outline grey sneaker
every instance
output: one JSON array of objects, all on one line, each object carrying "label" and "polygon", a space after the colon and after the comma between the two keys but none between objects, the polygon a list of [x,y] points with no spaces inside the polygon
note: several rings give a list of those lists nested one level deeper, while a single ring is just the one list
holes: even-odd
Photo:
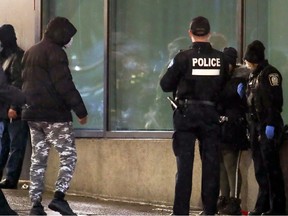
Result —
[{"label": "grey sneaker", "polygon": [[62,215],[77,215],[77,214],[73,212],[68,203],[66,200],[57,198],[54,198],[50,203],[48,206],[51,210],[59,212]]}]

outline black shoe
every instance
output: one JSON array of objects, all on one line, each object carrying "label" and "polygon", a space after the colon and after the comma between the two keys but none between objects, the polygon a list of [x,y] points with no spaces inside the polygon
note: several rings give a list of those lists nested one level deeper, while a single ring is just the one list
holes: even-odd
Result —
[{"label": "black shoe", "polygon": [[228,203],[228,201],[227,197],[223,196],[219,196],[217,202],[217,209],[219,213],[222,212],[223,208],[224,209]]},{"label": "black shoe", "polygon": [[[215,215],[215,214],[211,214],[204,211],[200,211],[197,215],[205,215],[203,216],[208,215],[206,216],[210,215],[208,216],[214,215]],[[218,214],[216,214],[216,215],[217,215]]]},{"label": "black shoe", "polygon": [[268,211],[261,214],[262,215],[286,215],[285,211],[270,210]]},{"label": "black shoe", "polygon": [[13,210],[12,210],[9,204],[6,199],[4,194],[0,188],[0,215],[19,215]]},{"label": "black shoe", "polygon": [[73,212],[68,203],[66,200],[57,198],[54,198],[50,203],[48,206],[51,210],[59,212],[62,215],[77,215],[77,214]]},{"label": "black shoe", "polygon": [[18,215],[17,212],[13,211],[15,210],[5,208],[1,208],[0,211],[0,215]]},{"label": "black shoe", "polygon": [[8,179],[4,179],[4,180],[0,182],[0,188],[5,189],[17,189],[17,182],[12,182],[12,181]]},{"label": "black shoe", "polygon": [[248,212],[248,215],[262,215],[263,211],[264,213],[265,211],[259,209],[255,209],[252,211]]},{"label": "black shoe", "polygon": [[47,214],[44,210],[44,208],[40,202],[35,202],[37,203],[34,203],[30,211],[29,215],[47,215]]},{"label": "black shoe", "polygon": [[224,207],[220,212],[219,210],[219,214],[224,215],[242,215],[240,204],[241,204],[241,199],[236,198],[232,197],[228,199],[226,207]]}]

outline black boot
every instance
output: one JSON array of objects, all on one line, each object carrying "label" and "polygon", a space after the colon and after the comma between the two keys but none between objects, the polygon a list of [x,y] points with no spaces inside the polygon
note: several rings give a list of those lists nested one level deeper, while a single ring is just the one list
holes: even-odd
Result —
[{"label": "black boot", "polygon": [[11,209],[1,189],[0,190],[0,215],[18,215],[15,211]]},{"label": "black boot", "polygon": [[261,214],[262,215],[286,215],[286,214],[285,210],[279,211],[281,210],[270,210]]},{"label": "black boot", "polygon": [[222,211],[226,206],[228,202],[228,198],[224,196],[219,196],[218,199],[217,203],[217,207],[218,213],[222,212]]},{"label": "black boot", "polygon": [[73,212],[68,203],[65,199],[64,201],[65,194],[63,192],[57,191],[56,191],[54,195],[54,199],[50,202],[48,206],[51,210],[59,212],[62,215],[77,215],[77,214]]},{"label": "black boot", "polygon": [[262,213],[266,212],[269,210],[262,208],[255,208],[255,209],[249,212],[248,211],[248,215],[262,215]]},{"label": "black boot", "polygon": [[225,215],[242,215],[240,204],[241,204],[241,200],[237,198],[231,197],[230,197],[227,202],[227,204],[225,208],[220,212],[218,213]]},{"label": "black boot", "polygon": [[44,208],[41,203],[40,201],[33,203],[32,207],[30,211],[29,215],[47,215],[47,214],[44,210]]}]

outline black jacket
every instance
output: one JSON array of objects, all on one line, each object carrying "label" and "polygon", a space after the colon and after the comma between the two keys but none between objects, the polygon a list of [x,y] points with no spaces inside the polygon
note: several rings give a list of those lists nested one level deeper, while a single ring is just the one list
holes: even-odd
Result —
[{"label": "black jacket", "polygon": [[237,92],[237,87],[241,82],[245,87],[247,82],[250,70],[245,67],[241,66],[242,67],[236,67],[232,72],[231,79],[227,83],[221,95],[221,103],[223,106],[224,112],[224,116],[228,117],[228,119],[222,123],[221,130],[221,140],[222,138],[221,147],[222,149],[239,150],[243,150],[247,149],[249,145],[247,137],[247,124],[246,120],[247,106],[246,97],[241,98]]},{"label": "black jacket", "polygon": [[247,112],[247,104],[246,97],[240,98],[240,97],[237,92],[237,88],[240,83],[243,83],[244,86],[246,86],[248,79],[248,78],[250,71],[246,67],[240,66],[242,67],[236,67],[233,71],[231,77],[227,83],[221,95],[221,104],[223,105],[225,112],[224,110],[224,115],[228,117],[233,121],[237,120],[236,119],[244,117],[245,119],[245,115]]},{"label": "black jacket", "polygon": [[280,72],[274,67],[269,64],[267,60],[262,61],[254,71],[250,74],[246,93],[247,97],[247,101],[249,108],[249,112],[255,115],[263,126],[270,125],[276,126],[283,121],[281,115],[283,103],[282,81],[282,77]]},{"label": "black jacket", "polygon": [[17,46],[17,47],[6,48],[6,50],[5,54],[1,55],[0,60],[4,71],[7,78],[7,82],[12,85],[20,89],[21,89],[23,81],[22,83],[21,71],[22,73],[21,63],[24,52],[21,48]]},{"label": "black jacket", "polygon": [[205,100],[214,102],[218,102],[219,95],[225,84],[228,78],[227,70],[228,72],[228,65],[224,59],[223,53],[212,48],[209,42],[193,42],[191,49],[179,52],[172,61],[168,67],[167,71],[161,79],[160,81],[160,85],[165,92],[174,92],[174,93],[178,99],[182,99]]},{"label": "black jacket", "polygon": [[22,116],[23,120],[36,121],[61,122],[72,121],[71,109],[80,118],[87,116],[87,111],[80,94],[79,93],[74,84],[70,70],[68,66],[68,60],[66,52],[63,50],[63,46],[69,42],[72,37],[76,34],[76,28],[65,18],[61,17],[57,17],[48,23],[43,39],[41,41],[26,51],[23,58],[23,70],[22,74],[23,78],[23,84],[22,89],[26,96],[27,100],[27,105],[23,111]]},{"label": "black jacket", "polygon": [[[5,24],[0,27],[0,40],[2,44],[3,48],[3,49],[0,54],[0,62],[4,71],[5,75],[6,75],[8,84],[18,88],[21,89],[22,84],[21,71],[22,71],[21,64],[22,59],[24,52],[17,44],[17,40],[13,26],[9,24]],[[10,104],[10,108],[11,108],[16,111],[18,116],[17,118],[20,119],[21,117],[21,107],[18,106],[14,104]],[[7,109],[9,108],[8,106]]]},{"label": "black jacket", "polygon": [[6,77],[1,67],[0,68],[0,120],[2,120],[8,118],[7,115],[7,110],[10,104],[21,105],[23,105],[25,102],[25,97],[24,95],[19,89],[8,84],[7,81]]}]

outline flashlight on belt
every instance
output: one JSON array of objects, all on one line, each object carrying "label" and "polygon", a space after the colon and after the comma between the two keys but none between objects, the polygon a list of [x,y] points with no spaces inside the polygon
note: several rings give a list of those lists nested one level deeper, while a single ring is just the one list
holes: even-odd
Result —
[{"label": "flashlight on belt", "polygon": [[226,116],[220,116],[219,119],[219,123],[225,123],[223,122],[228,121],[228,117]]},{"label": "flashlight on belt", "polygon": [[167,98],[170,102],[172,106],[176,109],[178,108],[178,107],[175,100],[173,100],[169,95]]}]

